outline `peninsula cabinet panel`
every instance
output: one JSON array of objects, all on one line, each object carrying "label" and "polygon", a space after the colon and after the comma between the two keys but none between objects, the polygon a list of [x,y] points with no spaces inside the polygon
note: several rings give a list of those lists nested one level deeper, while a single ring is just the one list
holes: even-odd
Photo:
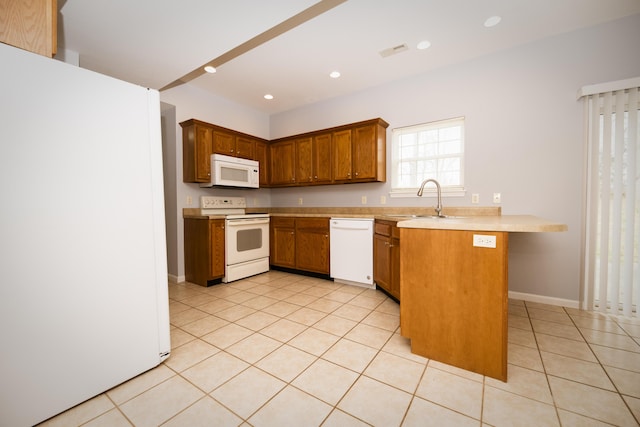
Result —
[{"label": "peninsula cabinet panel", "polygon": [[286,140],[271,144],[270,149],[271,165],[270,169],[271,185],[276,186],[294,185],[296,181],[295,176],[296,140]]},{"label": "peninsula cabinet panel", "polygon": [[185,277],[187,281],[203,286],[208,286],[210,282],[223,277],[225,273],[225,223],[223,219],[210,220],[205,218],[184,218],[184,225],[185,257]]},{"label": "peninsula cabinet panel", "polygon": [[183,130],[183,182],[209,182],[211,169],[210,158],[212,153],[213,135],[213,128],[204,123],[193,120],[189,120],[180,124]]},{"label": "peninsula cabinet panel", "polygon": [[401,228],[400,232],[401,242],[401,300],[400,311],[401,335],[411,339],[412,352],[434,360],[504,381],[507,381],[507,325],[508,281],[507,274],[508,232],[482,232],[496,237],[496,248],[473,247],[473,231]]}]

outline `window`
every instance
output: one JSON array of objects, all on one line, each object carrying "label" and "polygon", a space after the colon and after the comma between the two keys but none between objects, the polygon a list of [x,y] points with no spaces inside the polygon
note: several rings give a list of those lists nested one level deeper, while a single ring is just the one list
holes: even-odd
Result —
[{"label": "window", "polygon": [[415,194],[420,185],[425,179],[434,178],[441,184],[444,192],[463,191],[464,147],[464,117],[452,119],[394,129],[392,133],[392,195],[398,196]]},{"label": "window", "polygon": [[630,88],[591,94],[586,98],[585,107],[589,123],[587,146],[589,150],[586,237],[584,287],[585,309],[637,318],[640,302],[640,164],[638,155],[640,151],[640,86]]}]

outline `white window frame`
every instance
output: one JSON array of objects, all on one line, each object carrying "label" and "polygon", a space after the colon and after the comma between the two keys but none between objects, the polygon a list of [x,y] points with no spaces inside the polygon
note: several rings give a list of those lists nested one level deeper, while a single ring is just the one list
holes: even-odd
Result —
[{"label": "white window frame", "polygon": [[[465,120],[464,116],[454,118],[442,120],[410,126],[392,129],[391,181],[391,186],[390,197],[418,197],[417,193],[420,183],[408,188],[399,187],[400,139],[402,135],[413,134],[424,131],[448,128],[457,125],[461,125],[461,131],[460,152],[456,153],[452,153],[438,154],[421,158],[421,160],[438,160],[455,157],[459,157],[460,161],[459,181],[459,185],[449,185],[436,174],[435,176],[426,176],[421,179],[434,178],[442,185],[442,196],[465,196],[464,179],[464,166],[465,162],[464,158]],[[425,195],[429,193],[435,193],[435,186],[429,185],[424,188]]]}]

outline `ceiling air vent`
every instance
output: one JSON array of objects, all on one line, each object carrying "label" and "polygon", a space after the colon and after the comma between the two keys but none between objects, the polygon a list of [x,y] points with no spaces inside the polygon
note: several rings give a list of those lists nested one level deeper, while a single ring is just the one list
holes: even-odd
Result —
[{"label": "ceiling air vent", "polygon": [[399,45],[389,48],[383,50],[378,53],[383,57],[383,58],[400,53],[401,52],[408,50],[408,47],[406,43]]}]

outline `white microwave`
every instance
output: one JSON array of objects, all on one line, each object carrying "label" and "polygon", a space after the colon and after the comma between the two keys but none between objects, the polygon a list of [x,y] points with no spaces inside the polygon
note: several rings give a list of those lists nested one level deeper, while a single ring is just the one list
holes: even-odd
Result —
[{"label": "white microwave", "polygon": [[218,154],[211,154],[211,181],[208,183],[201,183],[200,187],[228,186],[232,187],[255,188],[259,188],[259,162],[254,160],[239,158]]}]

